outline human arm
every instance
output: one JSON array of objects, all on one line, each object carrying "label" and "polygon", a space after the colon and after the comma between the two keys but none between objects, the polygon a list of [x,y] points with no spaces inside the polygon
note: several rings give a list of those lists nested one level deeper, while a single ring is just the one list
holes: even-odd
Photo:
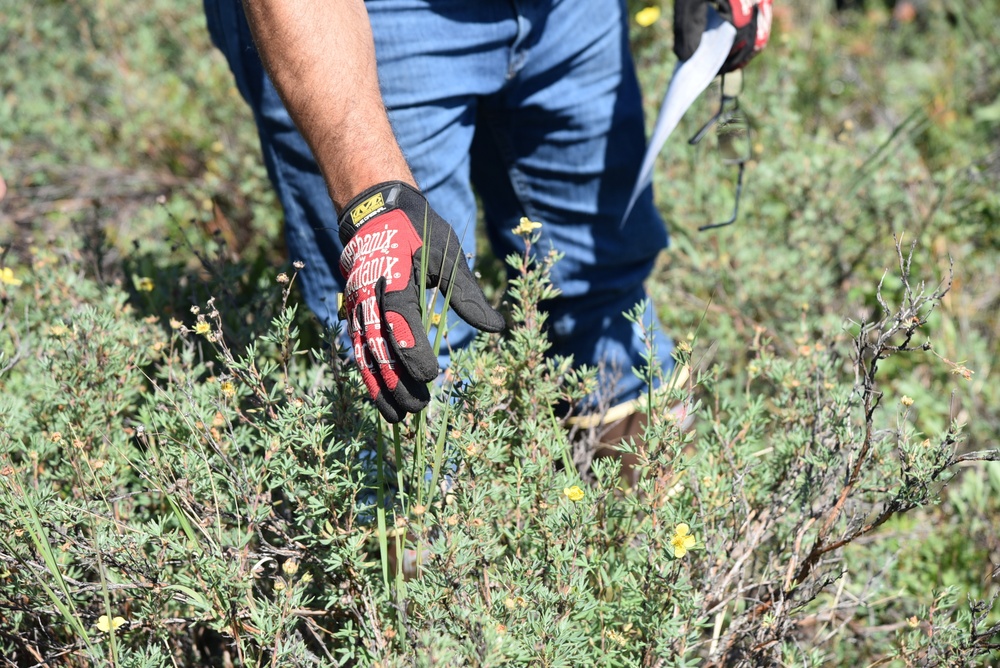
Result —
[{"label": "human arm", "polygon": [[369,187],[382,182],[397,180],[417,186],[393,134],[381,97],[376,69],[373,37],[363,0],[244,0],[244,9],[263,63],[293,120],[311,148],[337,210],[342,210],[348,201]]},{"label": "human arm", "polygon": [[420,304],[425,288],[439,286],[441,294],[451,295],[450,308],[475,328],[495,333],[503,329],[503,317],[491,308],[473,276],[454,230],[431,209],[417,186],[393,134],[381,96],[376,68],[374,41],[365,6],[361,0],[244,0],[245,12],[264,65],[295,124],[311,148],[338,212],[339,236],[345,247],[339,265],[346,282],[342,310],[352,342],[354,357],[368,392],[385,419],[395,423],[429,403],[428,383],[438,375],[438,361],[427,341]]}]

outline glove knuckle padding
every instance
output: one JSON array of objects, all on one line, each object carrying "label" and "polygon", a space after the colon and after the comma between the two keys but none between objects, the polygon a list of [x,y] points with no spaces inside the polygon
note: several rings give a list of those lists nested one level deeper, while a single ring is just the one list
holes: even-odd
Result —
[{"label": "glove knuckle padding", "polygon": [[[363,381],[374,397],[380,387],[375,376],[378,369],[378,364],[371,340],[372,333],[363,327],[351,335],[354,346],[355,360],[360,370]],[[363,322],[362,307],[360,303],[354,310],[354,318],[359,322]]]},{"label": "glove knuckle padding", "polygon": [[412,285],[407,290],[398,292],[379,291],[379,304],[380,310],[389,330],[388,338],[393,351],[405,370],[417,381],[428,382],[437,377],[438,367],[437,360],[432,351],[422,325],[422,321],[417,303],[416,287]]},{"label": "glove knuckle padding", "polygon": [[[398,422],[407,413],[413,413],[423,408],[429,401],[429,393],[425,384],[414,381],[394,353],[388,324],[384,330],[381,326],[369,327],[360,335],[362,342],[357,360],[364,382],[380,413],[390,422]],[[380,289],[379,293],[384,295],[384,289]]]}]

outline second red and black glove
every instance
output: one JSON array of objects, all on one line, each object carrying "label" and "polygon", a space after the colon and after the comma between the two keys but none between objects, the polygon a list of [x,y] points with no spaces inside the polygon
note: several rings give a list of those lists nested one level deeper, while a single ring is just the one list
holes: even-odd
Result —
[{"label": "second red and black glove", "polygon": [[[438,361],[431,349],[421,318],[420,300],[424,298],[424,289],[438,286],[443,296],[451,290],[450,308],[471,325],[482,331],[500,332],[505,326],[503,316],[490,306],[469,268],[459,240],[452,227],[433,210],[418,190],[400,181],[392,181],[369,188],[347,204],[339,218],[340,237],[345,246],[339,267],[347,282],[344,298],[344,307],[356,361],[367,389],[381,414],[390,422],[398,422],[408,413],[416,413],[430,402],[426,384],[438,375]],[[422,257],[426,258],[426,286],[419,286]]]},{"label": "second red and black glove", "polygon": [[707,24],[707,9],[709,4],[716,8],[722,18],[733,24],[737,31],[732,51],[719,72],[726,73],[743,67],[767,44],[770,35],[772,16],[772,0],[675,0],[674,11],[674,52],[681,61],[685,61],[692,56],[698,47]]}]

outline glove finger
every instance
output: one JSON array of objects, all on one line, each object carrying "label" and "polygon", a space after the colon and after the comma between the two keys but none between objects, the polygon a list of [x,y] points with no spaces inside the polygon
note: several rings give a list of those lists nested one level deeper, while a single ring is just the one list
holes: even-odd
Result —
[{"label": "glove finger", "polygon": [[[506,324],[502,315],[490,306],[484,294],[469,267],[457,236],[451,228],[446,226],[443,242],[434,243],[430,254],[427,275],[431,285],[438,285],[443,295],[451,294],[448,306],[469,324],[483,331],[494,333],[503,331]],[[420,259],[419,253],[414,256],[415,276],[420,276]],[[438,227],[432,231],[438,233]]]},{"label": "glove finger", "polygon": [[415,380],[404,372],[399,374],[399,378],[395,388],[388,395],[399,408],[406,413],[414,414],[425,408],[430,401],[430,393],[426,383]]},{"label": "glove finger", "polygon": [[[442,286],[446,295],[451,289],[451,298],[448,306],[453,310],[464,320],[471,325],[482,331],[496,333],[503,331],[506,325],[503,315],[489,305],[483,292],[466,264],[462,261],[458,263],[458,269],[455,273],[454,280],[442,279]],[[453,283],[454,287],[448,287]]]},{"label": "glove finger", "polygon": [[694,54],[700,44],[701,38],[707,24],[707,2],[703,0],[676,0],[674,8],[674,42],[673,49],[679,60],[686,61]]},{"label": "glove finger", "polygon": [[367,391],[379,411],[386,420],[391,423],[399,422],[404,414],[390,399],[389,393],[375,373],[371,355],[363,339],[363,327],[354,327],[355,324],[363,322],[360,303],[351,313],[353,323],[349,324],[355,362]]},{"label": "glove finger", "polygon": [[[382,314],[378,313],[375,322],[363,331],[363,340],[371,371],[374,376],[381,394],[387,400],[391,396],[391,407],[399,409],[400,413],[396,421],[402,419],[404,413],[416,413],[429,403],[429,392],[426,385],[413,380],[397,358],[390,345],[389,326]],[[380,292],[384,290],[384,278],[375,288]],[[373,398],[378,399],[378,395],[372,393]]]},{"label": "glove finger", "polygon": [[372,354],[364,342],[355,347],[362,351],[360,355],[356,353],[356,362],[361,371],[362,379],[377,409],[386,421],[390,423],[399,423],[408,412],[415,412],[420,408],[414,408],[415,401],[408,401],[408,407],[401,406],[380,373],[380,365],[374,362]]},{"label": "glove finger", "polygon": [[403,409],[396,405],[391,396],[387,391],[382,391],[373,400],[377,409],[385,420],[391,424],[395,424],[401,421],[405,417],[406,413]]},{"label": "glove finger", "polygon": [[382,279],[377,286],[378,302],[381,310],[383,321],[387,323],[389,332],[387,337],[397,358],[409,376],[416,381],[426,383],[435,379],[438,374],[438,361],[431,348],[427,337],[424,331],[417,300],[419,298],[414,282],[402,291],[385,292],[386,281]]},{"label": "glove finger", "polygon": [[756,5],[754,21],[756,26],[755,43],[755,51],[758,52],[765,48],[769,41],[773,19],[773,0],[762,0]]}]

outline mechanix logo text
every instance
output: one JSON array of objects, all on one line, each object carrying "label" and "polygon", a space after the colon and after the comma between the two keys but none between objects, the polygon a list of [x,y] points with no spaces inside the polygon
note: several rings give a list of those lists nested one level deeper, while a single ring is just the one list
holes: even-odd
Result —
[{"label": "mechanix logo text", "polygon": [[386,278],[387,284],[391,284],[394,278],[399,278],[399,274],[393,272],[396,265],[400,262],[400,258],[389,256],[378,256],[363,261],[360,266],[351,273],[348,288],[350,292],[353,286],[355,292],[359,287],[372,285],[382,278]]},{"label": "mechanix logo text", "polygon": [[392,370],[395,366],[395,361],[390,352],[387,344],[384,338],[379,336],[369,338],[363,343],[359,340],[355,343],[354,348],[356,358],[367,368],[373,370],[376,365],[382,366],[386,366]]},{"label": "mechanix logo text", "polygon": [[[359,305],[350,315],[349,323],[353,334],[374,325],[380,325],[380,319],[375,294],[361,301]],[[358,315],[359,310],[361,317],[359,322]]]},{"label": "mechanix logo text", "polygon": [[360,235],[352,251],[357,255],[361,256],[378,252],[387,253],[395,246],[393,239],[399,230],[395,229],[388,229],[387,227],[383,230],[368,234]]}]

